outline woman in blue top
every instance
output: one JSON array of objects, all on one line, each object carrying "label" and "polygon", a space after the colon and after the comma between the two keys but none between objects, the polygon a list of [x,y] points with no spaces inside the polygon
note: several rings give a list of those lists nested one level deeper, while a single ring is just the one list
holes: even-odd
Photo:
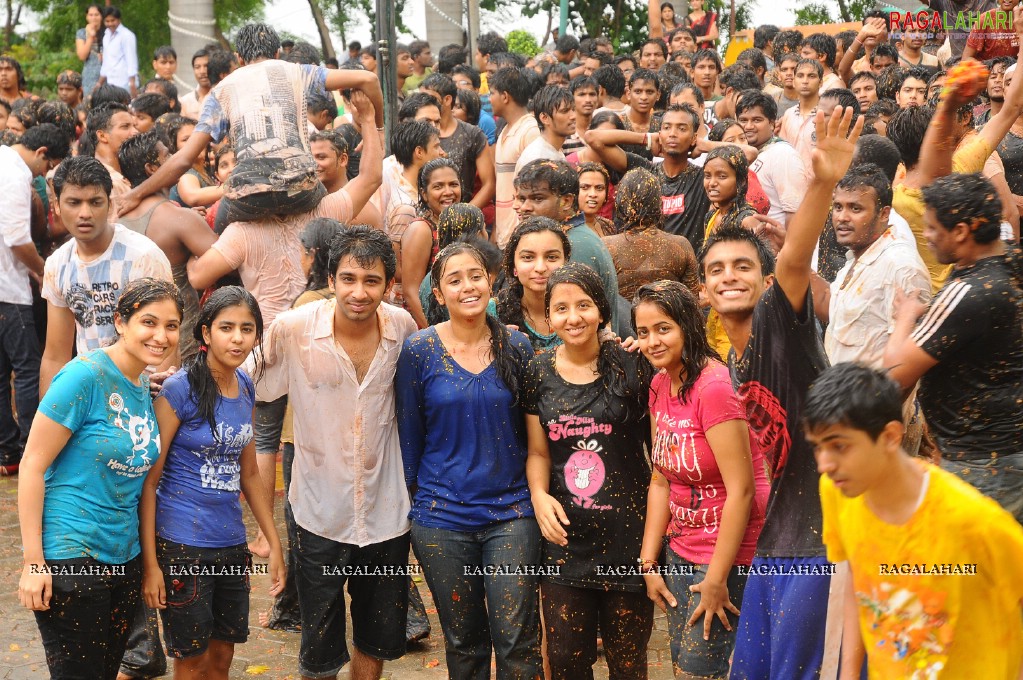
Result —
[{"label": "woman in blue top", "polygon": [[246,542],[239,495],[242,491],[270,545],[271,596],[283,589],[284,561],[270,506],[257,470],[252,420],[256,393],[251,379],[240,367],[262,338],[262,317],[254,297],[240,286],[227,286],[216,291],[204,305],[193,334],[201,349],[185,369],[166,379],[155,405],[165,454],[147,475],[140,504],[140,523],[144,568],[144,595],[147,605],[161,610],[168,654],[175,658],[175,677],[228,678],[235,644],[247,641],[251,558]]},{"label": "woman in blue top", "polygon": [[[538,584],[534,569],[540,560],[540,533],[533,514],[525,472],[526,442],[523,414],[517,403],[518,386],[533,348],[523,334],[510,330],[485,312],[491,293],[484,255],[469,243],[455,243],[440,251],[431,271],[435,298],[450,311],[450,320],[418,332],[406,340],[396,370],[395,395],[406,482],[412,494],[412,544],[435,599],[445,637],[447,666],[451,678],[478,680],[490,678],[491,648],[496,653],[498,678],[536,678],[542,671],[539,640]],[[522,568],[518,574],[495,574],[492,570]]]},{"label": "woman in blue top", "polygon": [[183,305],[175,284],[146,277],[129,282],[120,295],[113,319],[119,338],[114,345],[73,358],[53,379],[33,422],[20,470],[18,500],[25,565],[18,588],[22,605],[34,610],[52,678],[115,678],[125,651],[130,626],[141,604],[142,571],[138,526],[138,504],[145,475],[160,455],[160,441],[145,368],[162,363],[177,348]]},{"label": "woman in blue top", "polygon": [[571,252],[571,244],[563,228],[551,218],[535,216],[524,219],[513,232],[505,249],[503,268],[508,284],[498,296],[497,311],[502,322],[519,328],[527,335],[534,349],[538,353],[561,344],[561,340],[550,324],[545,303],[545,297],[548,279],[554,271],[568,262]]}]

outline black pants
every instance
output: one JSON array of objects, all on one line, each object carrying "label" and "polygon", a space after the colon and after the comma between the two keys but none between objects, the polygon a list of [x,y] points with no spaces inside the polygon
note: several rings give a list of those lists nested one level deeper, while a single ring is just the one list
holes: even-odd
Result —
[{"label": "black pants", "polygon": [[[40,359],[40,348],[36,334],[31,306],[0,302],[0,465],[12,465],[19,464],[38,403]],[[16,408],[18,416],[15,422],[11,399],[11,376],[12,372]]]},{"label": "black pants", "polygon": [[547,652],[553,680],[593,680],[593,667],[597,660],[596,640],[599,628],[611,680],[644,680],[648,677],[647,650],[653,623],[653,602],[643,593],[605,590],[568,586],[542,581],[541,588],[544,625],[547,636]]},{"label": "black pants", "polygon": [[[104,565],[91,558],[46,561],[49,568],[57,571],[52,576],[52,596],[49,610],[35,612],[51,677],[63,680],[113,680],[117,676],[133,620],[142,601],[141,595],[142,575],[141,556],[123,565]],[[102,574],[84,574],[83,570],[104,570]]]}]

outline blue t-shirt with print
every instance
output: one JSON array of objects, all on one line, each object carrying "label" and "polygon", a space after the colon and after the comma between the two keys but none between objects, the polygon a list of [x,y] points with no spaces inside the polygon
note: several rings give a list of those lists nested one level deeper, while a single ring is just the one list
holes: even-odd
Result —
[{"label": "blue t-shirt with print", "polygon": [[57,374],[39,406],[39,412],[71,431],[71,437],[46,472],[42,529],[44,558],[50,560],[90,557],[106,564],[124,564],[139,555],[138,506],[145,475],[160,455],[159,435],[147,378],[143,377],[138,385],[131,382],[112,361],[104,350],[93,350],[71,361]]},{"label": "blue t-shirt with print", "polygon": [[189,371],[178,371],[164,382],[159,397],[166,398],[181,423],[170,445],[157,492],[156,534],[165,539],[190,546],[217,548],[244,544],[246,537],[240,502],[240,459],[242,451],[253,439],[252,417],[256,391],[247,373],[237,369],[239,396],[235,398],[218,397],[215,408],[216,437],[205,417],[199,413],[197,402],[190,393]]}]

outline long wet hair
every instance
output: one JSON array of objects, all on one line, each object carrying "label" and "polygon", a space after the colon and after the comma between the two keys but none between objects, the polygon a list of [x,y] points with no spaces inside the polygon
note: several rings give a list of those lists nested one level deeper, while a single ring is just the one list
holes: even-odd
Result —
[{"label": "long wet hair", "polygon": [[555,221],[547,217],[533,216],[522,220],[513,232],[504,251],[503,268],[507,285],[498,294],[496,303],[498,315],[502,322],[525,329],[525,322],[521,304],[525,289],[515,273],[515,254],[521,239],[530,234],[545,232],[551,232],[561,239],[566,265],[571,253],[571,244],[563,228]]},{"label": "long wet hair", "polygon": [[[614,337],[599,342],[597,366],[602,393],[615,420],[638,420],[647,413],[650,380],[652,372],[647,361],[635,362],[636,369],[630,368],[626,352]],[[567,262],[563,266],[554,271],[548,280],[545,296],[545,309],[549,318],[552,293],[558,285],[569,284],[578,286],[597,306],[603,327],[611,321],[611,306],[600,276],[588,265],[577,262]]]},{"label": "long wet hair", "polygon": [[720,361],[718,354],[711,348],[706,333],[706,322],[700,309],[696,296],[684,285],[676,281],[664,280],[640,286],[633,300],[631,319],[634,328],[636,323],[636,309],[641,304],[648,303],[654,305],[664,314],[681,327],[683,337],[682,366],[678,377],[682,382],[676,396],[681,404],[686,404],[692,390],[702,371],[712,361]]},{"label": "long wet hair", "polygon": [[722,159],[730,166],[736,178],[736,193],[728,210],[720,215],[714,229],[718,229],[726,225],[741,225],[742,220],[755,212],[748,203],[746,197],[749,184],[749,174],[748,163],[744,154],[738,146],[730,145],[715,148],[707,154],[704,167],[713,159]]},{"label": "long wet hair", "polygon": [[343,225],[336,220],[329,218],[314,218],[308,222],[300,237],[300,241],[304,247],[315,251],[306,286],[306,291],[315,291],[328,287],[328,278],[332,273],[329,266],[329,259],[330,245],[334,237],[343,229]]},{"label": "long wet hair", "polygon": [[193,330],[193,336],[200,348],[185,366],[189,382],[189,397],[196,406],[200,416],[208,422],[215,440],[219,442],[219,435],[216,423],[216,407],[218,399],[222,396],[218,385],[208,363],[208,349],[202,332],[204,327],[211,330],[217,317],[224,309],[236,306],[245,306],[253,316],[255,323],[255,344],[252,351],[256,364],[256,370],[252,378],[253,383],[257,382],[264,369],[264,363],[260,348],[263,331],[263,319],[255,298],[241,286],[225,286],[215,291],[202,308]]},{"label": "long wet hair", "polygon": [[[431,222],[438,217],[433,215],[426,198],[427,190],[432,174],[436,171],[442,168],[448,168],[453,170],[461,186],[461,177],[458,165],[452,159],[445,157],[439,157],[431,160],[424,164],[420,170],[418,177],[418,186],[419,200],[417,204],[417,212],[419,216],[429,218]],[[460,194],[459,201],[463,200]],[[464,191],[464,187],[460,188]]]},{"label": "long wet hair", "polygon": [[[526,359],[517,348],[512,345],[510,331],[497,319],[484,312],[485,321],[490,332],[490,345],[491,355],[497,369],[498,374],[505,386],[517,399],[519,391],[519,372]],[[455,255],[468,254],[476,260],[484,271],[488,271],[486,256],[477,248],[470,243],[459,241],[447,246],[440,251],[431,269],[431,275],[434,297],[439,290],[442,275],[448,260]]]},{"label": "long wet hair", "polygon": [[481,233],[485,234],[486,224],[485,217],[481,209],[471,204],[459,202],[444,208],[437,221],[438,248],[442,249],[454,242],[466,236]]},{"label": "long wet hair", "polygon": [[150,277],[143,277],[129,282],[123,290],[115,306],[115,311],[124,324],[133,316],[148,305],[165,300],[170,300],[174,302],[179,314],[183,315],[184,304],[177,286],[171,282]]},{"label": "long wet hair", "polygon": [[662,191],[660,182],[652,172],[643,168],[635,168],[628,171],[616,187],[614,216],[616,229],[621,233],[630,230],[664,226],[661,197]]}]

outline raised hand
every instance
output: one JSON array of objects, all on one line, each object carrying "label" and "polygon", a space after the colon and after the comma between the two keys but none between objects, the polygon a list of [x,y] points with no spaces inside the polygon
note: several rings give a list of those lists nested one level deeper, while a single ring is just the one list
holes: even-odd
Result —
[{"label": "raised hand", "polygon": [[349,100],[352,106],[355,110],[355,114],[353,117],[365,122],[372,124],[375,119],[375,109],[373,104],[369,97],[363,92],[359,90],[352,90],[350,99]]},{"label": "raised hand", "polygon": [[823,111],[817,111],[815,122],[817,144],[812,153],[812,163],[815,181],[835,185],[844,176],[850,165],[865,119],[861,115],[853,126],[852,122],[853,112],[852,107],[836,107],[832,113],[830,119],[826,120]]}]

